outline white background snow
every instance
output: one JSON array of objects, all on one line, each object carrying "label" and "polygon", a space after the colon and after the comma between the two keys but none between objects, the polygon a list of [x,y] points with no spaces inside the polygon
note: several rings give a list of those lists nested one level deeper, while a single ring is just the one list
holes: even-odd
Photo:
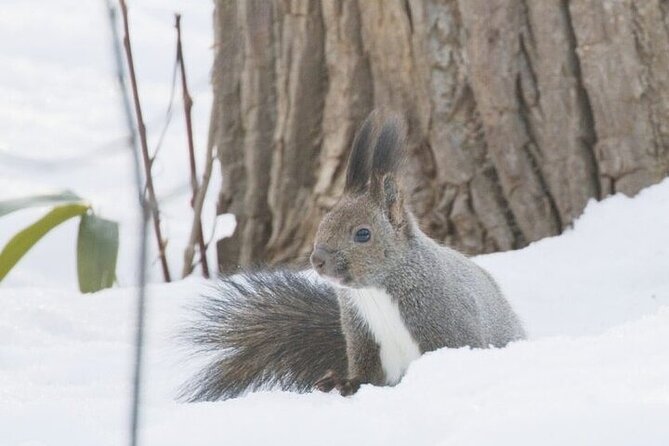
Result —
[{"label": "white background snow", "polygon": [[[187,309],[207,284],[199,279],[150,286],[148,348],[141,439],[145,445],[271,444],[562,445],[669,445],[669,179],[632,199],[618,195],[590,205],[572,230],[519,251],[482,256],[475,260],[492,272],[526,324],[531,338],[499,350],[438,350],[413,363],[403,381],[393,389],[364,386],[357,395],[346,399],[333,395],[265,392],[226,402],[186,404],[175,401],[176,388],[198,367],[175,337],[191,316]],[[134,194],[110,55],[104,2],[4,0],[0,6],[0,163],[0,198],[66,187],[90,199],[99,214],[121,221],[120,287],[84,297],[76,292],[74,248],[76,222],[50,233],[17,267],[0,286],[0,445],[118,445],[127,442],[134,312]],[[140,86],[153,146],[160,131],[170,89],[173,48],[173,11],[182,10],[186,56],[195,100],[196,145],[204,147],[210,101],[208,74],[211,63],[211,2],[147,0],[130,2]],[[160,195],[169,198],[164,211],[173,268],[177,271],[189,223],[185,142],[179,101],[156,168]],[[45,211],[39,208],[0,219],[0,243]]]}]

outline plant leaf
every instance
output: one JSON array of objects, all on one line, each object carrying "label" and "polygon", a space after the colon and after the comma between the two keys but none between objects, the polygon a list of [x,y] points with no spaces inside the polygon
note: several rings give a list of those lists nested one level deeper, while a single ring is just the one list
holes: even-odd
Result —
[{"label": "plant leaf", "polygon": [[0,254],[0,282],[14,266],[27,252],[39,240],[52,229],[61,223],[73,217],[85,214],[90,206],[79,203],[74,203],[55,207],[44,216],[12,237],[7,243]]},{"label": "plant leaf", "polygon": [[82,216],[79,227],[77,246],[77,266],[79,286],[80,291],[84,293],[94,292],[112,286],[115,280],[115,275],[119,243],[119,236],[118,223],[87,214]]},{"label": "plant leaf", "polygon": [[7,200],[0,201],[0,217],[15,211],[30,207],[42,206],[47,204],[68,203],[79,203],[83,201],[83,199],[70,191],[63,191],[63,192],[51,194],[36,195]]}]

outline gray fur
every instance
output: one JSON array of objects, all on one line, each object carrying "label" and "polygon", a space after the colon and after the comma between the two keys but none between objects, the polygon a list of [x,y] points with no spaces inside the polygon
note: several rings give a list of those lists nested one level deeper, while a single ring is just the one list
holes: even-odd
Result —
[{"label": "gray fur", "polygon": [[397,300],[402,315],[408,328],[419,344],[422,353],[444,347],[456,348],[466,346],[483,348],[490,347],[502,347],[525,336],[520,322],[491,276],[477,265],[456,251],[439,245],[418,230],[414,229],[405,258],[401,265],[390,272],[382,282],[387,292]]},{"label": "gray fur", "polygon": [[[406,206],[398,174],[403,158],[405,128],[396,117],[385,120],[376,132],[377,116],[371,114],[356,138],[347,176],[345,195],[320,223],[311,260],[315,270],[337,287],[314,283],[303,275],[285,272],[249,273],[240,278],[223,279],[219,293],[207,299],[201,311],[202,321],[192,329],[194,342],[203,350],[217,352],[215,360],[186,387],[185,394],[190,400],[211,400],[236,396],[250,390],[271,386],[300,391],[316,388],[328,391],[335,387],[344,395],[354,393],[362,382],[381,385],[387,382],[381,362],[380,349],[366,322],[356,309],[350,289],[373,288],[383,290],[398,307],[401,320],[422,353],[445,347],[502,347],[525,336],[522,325],[491,276],[477,265],[456,251],[439,245],[422,232]],[[371,230],[371,239],[364,243],[354,241],[355,232],[362,228]]]},{"label": "gray fur", "polygon": [[234,397],[249,391],[272,387],[303,392],[312,389],[315,382],[330,369],[344,374],[347,366],[346,348],[341,328],[339,307],[334,291],[330,286],[310,280],[300,273],[285,271],[242,273],[220,280],[215,292],[197,306],[198,322],[189,329],[186,336],[199,352],[215,355],[209,364],[182,389],[181,397],[189,401],[209,401]]},{"label": "gray fur", "polygon": [[[491,276],[477,265],[456,251],[439,245],[421,231],[410,211],[405,207],[402,190],[397,177],[403,150],[402,127],[396,127],[394,119],[384,122],[375,150],[369,187],[361,193],[345,195],[322,221],[317,232],[315,244],[318,253],[324,253],[313,266],[323,276],[339,285],[338,294],[344,312],[343,325],[349,361],[349,379],[376,384],[383,381],[377,352],[372,355],[369,344],[370,334],[365,322],[353,311],[345,310],[352,305],[346,288],[376,288],[384,290],[397,303],[402,320],[419,346],[421,353],[445,347],[500,347],[525,336],[522,325]],[[370,229],[372,237],[368,243],[356,243],[353,236],[360,227]]]}]

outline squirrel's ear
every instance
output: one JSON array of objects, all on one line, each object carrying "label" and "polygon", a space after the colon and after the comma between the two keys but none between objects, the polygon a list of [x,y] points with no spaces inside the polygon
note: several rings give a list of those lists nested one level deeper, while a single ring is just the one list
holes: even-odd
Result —
[{"label": "squirrel's ear", "polygon": [[391,223],[398,226],[403,225],[406,220],[403,195],[398,179],[398,172],[404,159],[404,148],[406,136],[406,128],[401,119],[396,116],[392,116],[383,122],[374,150],[371,172],[370,189],[370,194],[373,200],[380,204],[386,213]]},{"label": "squirrel's ear", "polygon": [[387,174],[382,179],[382,184],[380,188],[372,185],[373,195],[380,204],[389,221],[394,227],[399,228],[404,227],[407,221],[407,212],[404,206],[404,196],[395,174]]},{"label": "squirrel's ear", "polygon": [[377,111],[372,111],[368,116],[357,133],[354,139],[349,157],[345,185],[345,192],[352,193],[356,193],[364,191],[367,187],[370,176],[370,150],[369,146],[373,136],[375,119],[376,121]]}]

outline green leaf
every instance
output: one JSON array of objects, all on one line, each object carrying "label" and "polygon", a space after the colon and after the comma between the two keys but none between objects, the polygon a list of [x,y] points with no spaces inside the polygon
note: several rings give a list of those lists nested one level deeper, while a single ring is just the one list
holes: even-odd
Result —
[{"label": "green leaf", "polygon": [[61,223],[73,217],[85,214],[89,208],[88,205],[78,203],[58,206],[54,208],[44,216],[12,237],[0,253],[0,282],[14,266],[27,252],[39,240],[52,229]]},{"label": "green leaf", "polygon": [[0,217],[15,211],[26,208],[31,207],[41,206],[49,204],[68,203],[79,203],[83,201],[80,197],[70,191],[64,191],[59,193],[39,195],[36,195],[14,199],[0,201]]},{"label": "green leaf", "polygon": [[98,291],[112,286],[114,282],[119,243],[119,236],[118,223],[87,214],[82,216],[79,227],[77,246],[77,263],[79,287],[81,292],[86,293]]}]

